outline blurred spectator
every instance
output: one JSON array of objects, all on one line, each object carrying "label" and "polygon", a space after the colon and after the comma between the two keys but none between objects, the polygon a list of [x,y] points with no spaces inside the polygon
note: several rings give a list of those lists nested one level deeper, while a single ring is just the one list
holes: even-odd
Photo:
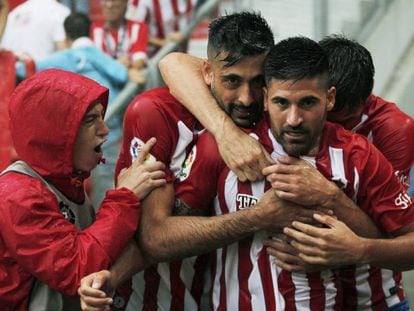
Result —
[{"label": "blurred spectator", "polygon": [[9,11],[9,9],[8,0],[0,0],[0,42],[6,25],[7,18]]},{"label": "blurred spectator", "polygon": [[87,0],[61,0],[60,2],[67,7],[73,12],[78,12],[82,13],[86,15],[89,15],[89,1]]},{"label": "blurred spectator", "polygon": [[126,14],[127,19],[137,21],[146,22],[149,27],[150,37],[149,42],[150,44],[148,53],[151,58],[158,50],[171,40],[183,43],[179,49],[179,51],[185,52],[187,50],[188,40],[185,41],[181,33],[189,23],[195,10],[197,4],[197,0],[129,0],[127,13]]},{"label": "blurred spectator", "polygon": [[101,0],[102,13],[104,18],[103,22],[98,21],[93,23],[91,29],[91,33],[92,39],[99,48],[126,66],[138,69],[146,65],[147,58],[148,36],[148,28],[146,24],[141,22],[131,21],[125,19],[125,15],[127,4],[127,0]]},{"label": "blurred spectator", "polygon": [[[56,68],[71,71],[88,77],[109,88],[109,103],[111,104],[127,81],[129,77],[136,82],[143,82],[137,69],[133,69],[127,70],[127,68],[110,57],[97,48],[89,37],[90,21],[88,17],[81,13],[72,13],[64,20],[64,27],[66,34],[66,43],[70,48],[63,51],[56,52],[41,61],[36,62],[36,70],[39,71],[50,68]],[[91,196],[93,203],[99,205],[105,194],[106,190],[114,187],[113,176],[120,146],[120,142],[122,134],[122,121],[123,115],[118,115],[107,122],[110,132],[108,136],[108,141],[103,145],[103,149],[106,159],[106,165],[99,165],[92,174],[92,179],[93,187]],[[17,67],[18,76],[23,78],[25,74],[23,65]]]},{"label": "blurred spectator", "polygon": [[63,26],[63,21],[70,12],[68,8],[54,0],[28,0],[11,11],[8,18],[2,42],[3,47],[12,51],[16,54],[20,55],[25,53],[29,54],[31,58],[38,60],[42,59],[57,50],[64,48],[64,40],[65,36]]}]

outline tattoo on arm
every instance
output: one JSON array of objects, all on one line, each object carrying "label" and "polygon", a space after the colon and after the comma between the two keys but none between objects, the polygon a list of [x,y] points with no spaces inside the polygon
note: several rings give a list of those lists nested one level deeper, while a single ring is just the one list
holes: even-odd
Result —
[{"label": "tattoo on arm", "polygon": [[205,211],[197,209],[194,209],[189,206],[181,200],[179,198],[175,198],[174,206],[173,211],[173,216],[208,216],[208,213]]}]

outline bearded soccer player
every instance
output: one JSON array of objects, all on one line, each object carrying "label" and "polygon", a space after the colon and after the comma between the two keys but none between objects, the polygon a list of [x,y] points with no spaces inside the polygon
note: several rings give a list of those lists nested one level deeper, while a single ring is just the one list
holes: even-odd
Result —
[{"label": "bearded soccer player", "polygon": [[[272,158],[285,162],[294,160],[285,156],[301,157],[319,170],[318,174],[307,175],[307,186],[301,188],[301,198],[294,202],[305,205],[319,205],[331,208],[338,217],[352,223],[356,218],[350,217],[351,209],[332,202],[337,196],[346,195],[356,199],[362,209],[371,216],[382,230],[398,234],[408,231],[414,215],[411,204],[404,209],[396,209],[394,200],[406,192],[393,173],[392,167],[378,151],[364,138],[348,132],[340,126],[325,122],[326,115],[334,106],[335,89],[328,84],[328,62],[325,54],[319,45],[311,40],[303,38],[291,38],[276,45],[269,54],[265,69],[267,85],[265,101],[268,112],[265,120],[259,123],[250,135],[257,136],[264,145],[272,151]],[[268,309],[283,305],[277,291],[278,287],[283,296],[286,311],[297,308],[318,309],[322,305],[327,309],[341,309],[343,305],[341,298],[341,287],[336,281],[335,275],[329,270],[307,274],[290,273],[284,271],[278,275],[278,271],[271,265],[262,244],[265,233],[257,233],[253,236],[217,251],[212,268],[213,283],[211,297],[214,308],[234,307],[234,299],[238,299],[239,308],[249,305],[253,308]],[[209,210],[211,200],[214,200],[214,214],[225,214],[248,209],[257,202],[268,186],[264,182],[240,183],[232,172],[228,170],[220,158],[209,134],[204,134],[195,147],[191,168],[181,182],[182,193],[177,193],[187,205]],[[322,176],[340,185],[341,190],[332,183],[325,180]],[[205,203],[198,202],[200,197],[206,198]],[[208,180],[200,180],[200,176],[208,176]],[[354,224],[355,230],[361,226]]]}]

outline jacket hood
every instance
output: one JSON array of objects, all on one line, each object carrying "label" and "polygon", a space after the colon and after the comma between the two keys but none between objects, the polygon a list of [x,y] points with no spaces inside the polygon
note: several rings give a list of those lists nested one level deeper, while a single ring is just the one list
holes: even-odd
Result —
[{"label": "jacket hood", "polygon": [[[9,107],[11,133],[16,151],[20,159],[26,162],[41,175],[50,181],[61,190],[74,183],[73,154],[73,147],[77,133],[84,115],[90,105],[98,101],[106,108],[108,100],[108,89],[90,79],[71,72],[54,69],[41,71],[19,84],[12,96]],[[78,176],[81,180],[85,177]]]}]

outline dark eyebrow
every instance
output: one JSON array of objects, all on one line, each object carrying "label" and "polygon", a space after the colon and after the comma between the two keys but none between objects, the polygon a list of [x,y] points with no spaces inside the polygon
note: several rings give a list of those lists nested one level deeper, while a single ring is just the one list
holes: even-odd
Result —
[{"label": "dark eyebrow", "polygon": [[224,79],[236,79],[240,80],[242,79],[239,75],[233,74],[229,74],[227,75],[222,75],[221,77]]},{"label": "dark eyebrow", "polygon": [[288,100],[284,97],[278,96],[276,96],[270,99],[273,101],[278,101],[283,100],[287,101]]},{"label": "dark eyebrow", "polygon": [[308,96],[306,96],[300,99],[300,101],[301,101],[315,100],[313,101],[318,100],[318,98],[314,96],[310,95]]}]

